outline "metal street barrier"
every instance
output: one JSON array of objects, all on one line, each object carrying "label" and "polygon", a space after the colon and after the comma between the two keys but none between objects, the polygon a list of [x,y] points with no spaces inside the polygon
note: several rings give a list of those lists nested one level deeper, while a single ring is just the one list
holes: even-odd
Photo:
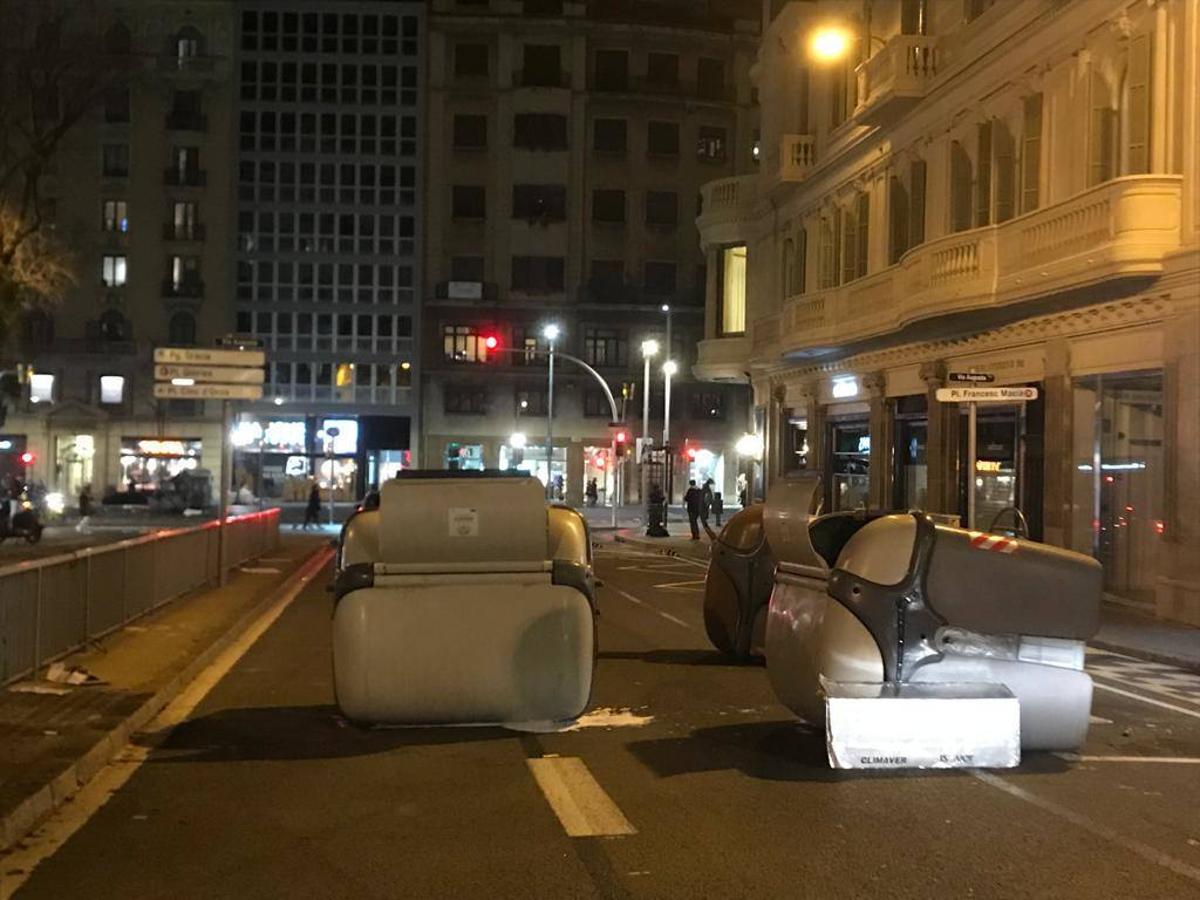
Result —
[{"label": "metal street barrier", "polygon": [[[214,521],[194,527],[165,530],[113,543],[0,567],[0,685],[31,675],[49,662],[71,652],[187,592],[219,582],[218,522]],[[227,569],[276,549],[279,542],[279,508],[227,518]]]}]

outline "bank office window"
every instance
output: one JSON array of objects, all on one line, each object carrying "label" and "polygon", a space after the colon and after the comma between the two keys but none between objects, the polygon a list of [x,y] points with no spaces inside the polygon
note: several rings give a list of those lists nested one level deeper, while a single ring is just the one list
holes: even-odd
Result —
[{"label": "bank office window", "polygon": [[724,128],[708,126],[700,126],[698,134],[697,156],[701,161],[718,162],[724,161],[726,157],[726,132]]},{"label": "bank office window", "polygon": [[674,123],[653,121],[648,123],[647,130],[647,151],[650,156],[679,156],[679,123]]},{"label": "bank office window", "polygon": [[488,350],[485,337],[474,326],[464,325],[444,325],[443,330],[443,347],[444,357],[447,361],[467,363],[482,363],[488,360]]},{"label": "bank office window", "polygon": [[585,359],[590,365],[598,367],[620,367],[625,365],[627,341],[624,332],[615,329],[601,328],[586,328],[584,334],[584,343]]},{"label": "bank office window", "polygon": [[725,412],[724,395],[718,391],[692,391],[689,400],[689,417],[694,420],[721,420],[725,418]]},{"label": "bank office window", "polygon": [[[448,385],[444,388],[443,397],[443,406],[445,414],[478,415],[487,414],[487,392],[485,388],[474,386]],[[474,468],[469,465],[462,468]]]},{"label": "bank office window", "polygon": [[544,293],[559,292],[564,289],[564,258],[558,257],[514,256],[512,260],[512,276],[511,283],[512,289],[532,293]]},{"label": "bank office window", "polygon": [[456,114],[453,120],[453,147],[460,149],[487,149],[487,115]]},{"label": "bank office window", "polygon": [[747,245],[736,245],[723,248],[720,255],[721,264],[719,281],[720,297],[720,321],[721,335],[726,336],[744,334],[746,329],[746,299]]},{"label": "bank office window", "polygon": [[627,149],[627,123],[625,119],[618,119],[596,118],[593,124],[593,150],[598,153],[624,154]]}]

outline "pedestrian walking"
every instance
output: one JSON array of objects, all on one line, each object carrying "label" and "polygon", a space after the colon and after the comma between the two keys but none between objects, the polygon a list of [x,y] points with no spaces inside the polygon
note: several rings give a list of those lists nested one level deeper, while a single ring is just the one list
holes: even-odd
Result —
[{"label": "pedestrian walking", "polygon": [[700,517],[703,505],[703,498],[702,491],[697,487],[694,479],[689,481],[689,486],[684,495],[683,499],[690,525],[692,540],[700,540],[700,535],[698,522]]},{"label": "pedestrian walking", "polygon": [[314,482],[311,486],[305,510],[303,526],[303,530],[307,530],[311,524],[319,526],[319,516],[321,508],[321,498],[318,485]]},{"label": "pedestrian walking", "polygon": [[722,518],[724,510],[723,505],[723,496],[722,492],[713,492],[712,511],[715,517],[715,521],[718,528],[722,527]]},{"label": "pedestrian walking", "polygon": [[589,507],[596,507],[598,500],[598,488],[596,479],[592,478],[587,483],[585,491],[586,502]]},{"label": "pedestrian walking", "polygon": [[76,526],[76,531],[80,533],[87,533],[90,520],[93,510],[93,500],[91,494],[91,484],[85,484],[82,488],[78,499],[80,515],[80,519]]},{"label": "pedestrian walking", "polygon": [[701,493],[701,503],[700,516],[701,522],[706,533],[710,533],[710,529],[708,524],[708,520],[712,510],[714,501],[714,496],[712,488],[714,483],[712,479],[709,478],[704,481]]}]

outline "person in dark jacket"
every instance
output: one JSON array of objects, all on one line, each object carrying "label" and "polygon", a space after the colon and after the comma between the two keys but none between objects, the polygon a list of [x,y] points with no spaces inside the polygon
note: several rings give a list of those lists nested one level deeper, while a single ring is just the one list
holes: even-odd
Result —
[{"label": "person in dark jacket", "polygon": [[705,480],[701,493],[701,506],[700,517],[703,527],[706,532],[710,532],[708,521],[714,505],[713,480],[710,478]]},{"label": "person in dark jacket", "polygon": [[684,495],[683,500],[688,517],[693,540],[700,540],[698,521],[703,509],[703,493],[696,485],[695,480],[689,480],[689,486]]},{"label": "person in dark jacket", "polygon": [[303,525],[303,530],[308,530],[310,524],[319,525],[319,515],[321,508],[321,499],[318,485],[315,483],[311,486],[305,510],[305,515]]}]

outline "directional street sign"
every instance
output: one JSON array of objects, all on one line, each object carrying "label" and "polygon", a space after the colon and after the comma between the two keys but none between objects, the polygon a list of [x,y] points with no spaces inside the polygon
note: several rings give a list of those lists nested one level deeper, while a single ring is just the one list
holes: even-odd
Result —
[{"label": "directional street sign", "polygon": [[244,351],[223,349],[158,347],[154,352],[154,363],[159,364],[182,364],[243,367],[262,367],[265,363],[265,353],[260,350],[248,350]]},{"label": "directional street sign", "polygon": [[180,399],[243,400],[253,400],[262,399],[262,385],[236,384],[207,384],[201,383],[188,385],[163,382],[155,382],[154,393],[155,398]]},{"label": "directional street sign", "polygon": [[266,380],[263,368],[239,368],[218,366],[157,364],[155,368],[155,378],[159,381],[170,381],[178,379],[189,379],[198,383],[257,384],[261,385]]},{"label": "directional street sign", "polygon": [[990,373],[964,372],[950,372],[947,377],[949,382],[958,383],[991,383],[995,381],[995,375]]},{"label": "directional street sign", "polygon": [[1012,402],[1031,401],[1038,398],[1038,388],[1019,386],[1017,387],[965,387],[961,388],[951,387],[937,389],[936,398],[939,402]]}]

